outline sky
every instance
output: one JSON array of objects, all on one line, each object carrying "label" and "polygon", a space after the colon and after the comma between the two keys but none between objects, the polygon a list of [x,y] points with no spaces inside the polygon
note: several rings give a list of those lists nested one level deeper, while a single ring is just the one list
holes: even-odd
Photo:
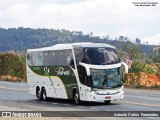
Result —
[{"label": "sky", "polygon": [[[93,32],[93,36],[110,36],[111,39],[117,38],[120,36],[124,36],[128,37],[132,42],[137,38],[141,39],[142,43],[146,43],[147,42],[152,45],[160,45],[160,1],[156,0],[0,0],[0,27],[3,28],[19,28],[17,27],[42,28],[65,29],[73,31],[81,31],[85,34],[90,34],[88,33]],[[133,2],[158,2],[157,6],[140,6],[142,7],[134,6]]]}]

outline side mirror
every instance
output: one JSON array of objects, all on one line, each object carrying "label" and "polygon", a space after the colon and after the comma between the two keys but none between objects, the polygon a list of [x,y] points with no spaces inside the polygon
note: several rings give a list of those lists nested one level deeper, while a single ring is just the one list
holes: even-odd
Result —
[{"label": "side mirror", "polygon": [[127,75],[128,71],[128,66],[125,62],[121,62],[122,66],[123,65],[125,69],[125,72]]},{"label": "side mirror", "polygon": [[88,76],[90,76],[90,69],[89,68],[85,63],[79,62],[80,65],[84,67],[85,67],[87,75]]}]

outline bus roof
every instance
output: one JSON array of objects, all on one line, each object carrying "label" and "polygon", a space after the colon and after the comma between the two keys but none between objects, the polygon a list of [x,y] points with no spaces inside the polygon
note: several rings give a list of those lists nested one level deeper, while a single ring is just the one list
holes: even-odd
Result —
[{"label": "bus roof", "polygon": [[27,52],[43,51],[54,50],[60,50],[67,49],[71,49],[74,47],[72,46],[83,47],[88,47],[92,48],[93,46],[93,48],[98,47],[104,47],[111,48],[115,49],[115,47],[108,44],[102,43],[98,43],[86,42],[82,42],[80,43],[70,43],[58,44],[48,47],[39,48],[35,49],[28,49]]}]

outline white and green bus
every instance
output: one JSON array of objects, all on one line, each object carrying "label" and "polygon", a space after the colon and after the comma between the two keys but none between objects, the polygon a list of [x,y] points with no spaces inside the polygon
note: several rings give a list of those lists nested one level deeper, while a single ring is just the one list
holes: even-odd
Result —
[{"label": "white and green bus", "polygon": [[31,49],[27,50],[27,55],[26,59],[27,67],[27,80],[29,87],[29,93],[36,95],[39,100],[45,100],[49,98],[74,99],[75,104],[79,104],[81,100],[82,101],[89,101],[102,102],[109,103],[114,100],[122,100],[124,97],[124,90],[122,76],[122,65],[124,65],[125,71],[127,74],[128,70],[126,63],[121,62],[116,50],[116,48],[110,45],[102,43],[71,43],[69,44],[59,44],[49,47],[40,48],[36,49]]}]

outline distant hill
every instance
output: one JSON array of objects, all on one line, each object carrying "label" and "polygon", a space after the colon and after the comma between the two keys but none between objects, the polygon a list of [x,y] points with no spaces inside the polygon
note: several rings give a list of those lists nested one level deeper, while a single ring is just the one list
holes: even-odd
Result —
[{"label": "distant hill", "polygon": [[[8,29],[0,28],[0,51],[2,52],[11,50],[24,51],[31,48],[37,48],[42,47],[51,46],[58,43],[63,43],[82,42],[94,42],[111,44],[111,45],[115,46],[119,45],[120,49],[121,47],[125,52],[124,45],[128,44],[127,45],[131,46],[133,43],[129,41],[125,42],[113,40],[109,40],[104,38],[103,39],[98,36],[93,36],[90,34],[84,34],[80,31],[71,31],[63,29],[62,30],[48,29],[35,29],[19,27],[20,28],[10,28]],[[145,54],[150,53],[155,46],[151,45],[145,45],[137,44],[139,51],[145,53]]]}]

